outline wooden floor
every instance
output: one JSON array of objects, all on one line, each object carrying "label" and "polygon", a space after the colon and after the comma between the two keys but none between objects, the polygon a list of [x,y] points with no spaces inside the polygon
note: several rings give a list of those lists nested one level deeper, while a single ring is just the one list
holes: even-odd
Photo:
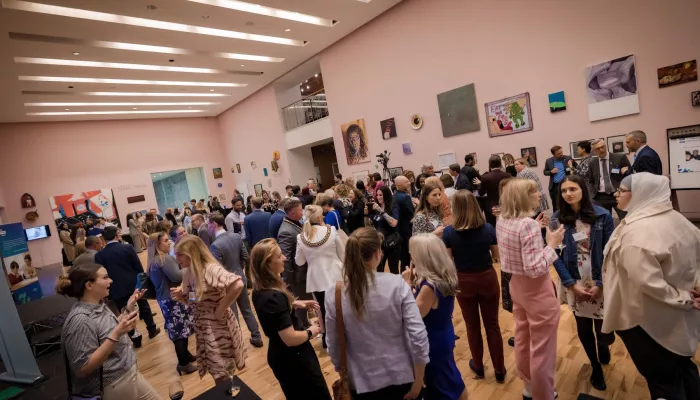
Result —
[{"label": "wooden floor", "polygon": [[[649,398],[645,380],[637,371],[619,337],[611,348],[612,362],[604,368],[608,388],[605,393],[593,389],[589,382],[591,367],[577,336],[574,317],[567,306],[562,306],[561,319],[557,337],[557,358],[555,384],[560,400],[575,400],[580,392],[606,399],[635,400]],[[491,362],[488,358],[488,348],[485,349],[486,380],[475,380],[468,366],[471,356],[466,338],[465,324],[455,301],[454,322],[456,333],[462,338],[456,341],[455,358],[467,388],[470,400],[521,400],[522,382],[516,375],[513,349],[505,342],[513,335],[514,323],[511,314],[501,309],[500,324],[504,341],[506,366],[508,373],[504,384],[496,383]],[[210,376],[200,379],[197,373],[179,378],[176,372],[176,358],[173,345],[168,339],[167,332],[163,332],[153,340],[144,339],[142,348],[136,350],[140,371],[164,398],[168,400],[168,388],[171,383],[180,379],[185,389],[185,399],[190,399],[210,389],[215,384]],[[249,333],[241,317],[242,328],[248,349],[247,367],[238,376],[264,400],[283,400],[284,396],[275,377],[266,362],[267,340],[263,334],[265,348],[254,348],[248,343]],[[314,340],[314,346],[329,387],[337,378],[327,352],[322,349],[320,340]],[[164,320],[156,302],[151,301],[151,308],[157,312],[156,323],[162,328]],[[195,339],[190,338],[190,349],[194,355]],[[137,328],[142,332],[147,332],[142,320]],[[695,362],[700,364],[700,350],[695,357]]]}]

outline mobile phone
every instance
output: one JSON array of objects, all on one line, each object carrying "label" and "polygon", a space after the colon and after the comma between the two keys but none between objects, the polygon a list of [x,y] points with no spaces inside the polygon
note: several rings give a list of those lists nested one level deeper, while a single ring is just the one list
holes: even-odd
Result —
[{"label": "mobile phone", "polygon": [[143,289],[143,285],[141,279],[140,280],[138,276],[136,282],[136,290],[141,290]]}]

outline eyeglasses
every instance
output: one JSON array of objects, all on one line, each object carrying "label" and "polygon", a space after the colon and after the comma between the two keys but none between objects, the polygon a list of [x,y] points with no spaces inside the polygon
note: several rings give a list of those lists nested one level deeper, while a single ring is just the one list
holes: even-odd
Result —
[{"label": "eyeglasses", "polygon": [[618,188],[618,190],[614,193],[621,193],[619,194],[630,192],[632,191],[627,189]]}]

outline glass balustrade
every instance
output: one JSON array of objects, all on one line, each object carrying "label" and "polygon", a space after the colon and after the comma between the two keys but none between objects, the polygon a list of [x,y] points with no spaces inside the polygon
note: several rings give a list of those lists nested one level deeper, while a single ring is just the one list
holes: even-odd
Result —
[{"label": "glass balustrade", "polygon": [[282,110],[286,131],[288,131],[326,117],[329,115],[325,92],[321,91],[304,98],[283,108]]}]

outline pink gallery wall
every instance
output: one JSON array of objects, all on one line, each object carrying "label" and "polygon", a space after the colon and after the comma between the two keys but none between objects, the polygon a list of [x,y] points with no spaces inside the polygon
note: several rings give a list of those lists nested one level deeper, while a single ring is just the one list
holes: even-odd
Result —
[{"label": "pink gallery wall", "polygon": [[[392,152],[390,165],[417,170],[425,162],[437,163],[437,153],[454,151],[461,164],[466,153],[477,152],[481,172],[487,171],[487,159],[493,152],[519,154],[521,148],[536,146],[540,164],[536,169],[543,179],[542,169],[551,147],[557,144],[568,150],[568,142],[623,134],[639,128],[647,133],[650,144],[660,155],[668,172],[666,128],[700,123],[700,108],[690,106],[690,92],[700,89],[700,81],[658,89],[656,68],[700,58],[700,47],[689,38],[697,36],[697,17],[700,13],[700,1],[677,1],[670,8],[666,2],[654,0],[527,1],[455,0],[406,0],[319,55],[321,63],[340,168],[344,176],[362,170],[376,171],[374,162],[350,166],[346,164],[340,125],[364,117],[372,156],[386,149]],[[585,86],[584,67],[629,54],[636,56],[640,114],[589,123]],[[436,95],[440,93],[474,82],[480,113],[480,131],[443,139]],[[483,104],[524,92],[530,92],[534,130],[498,138],[489,139]],[[700,191],[687,191],[679,194],[681,210],[690,216],[700,216]],[[547,94],[564,90],[568,110],[553,114],[549,111]],[[380,121],[392,117],[396,118],[398,137],[386,141],[381,138]],[[424,117],[422,130],[412,130],[409,119],[415,112]],[[413,154],[403,155],[402,142],[412,142]]]},{"label": "pink gallery wall", "polygon": [[[0,124],[0,184],[5,202],[3,223],[22,221],[25,227],[48,224],[51,228],[52,238],[30,242],[30,251],[38,266],[61,261],[60,245],[48,200],[49,196],[96,189],[112,188],[122,225],[129,212],[157,207],[150,173],[197,167],[203,167],[210,193],[233,193],[234,180],[224,155],[216,119],[189,118],[185,119],[168,119],[21,124]],[[23,219],[27,210],[20,208],[20,199],[23,193],[30,193],[36,200],[39,219],[32,224]],[[145,202],[127,204],[126,197],[145,194]],[[214,180],[213,167],[222,167],[224,179]],[[217,189],[217,183],[223,183],[223,189]]]}]

